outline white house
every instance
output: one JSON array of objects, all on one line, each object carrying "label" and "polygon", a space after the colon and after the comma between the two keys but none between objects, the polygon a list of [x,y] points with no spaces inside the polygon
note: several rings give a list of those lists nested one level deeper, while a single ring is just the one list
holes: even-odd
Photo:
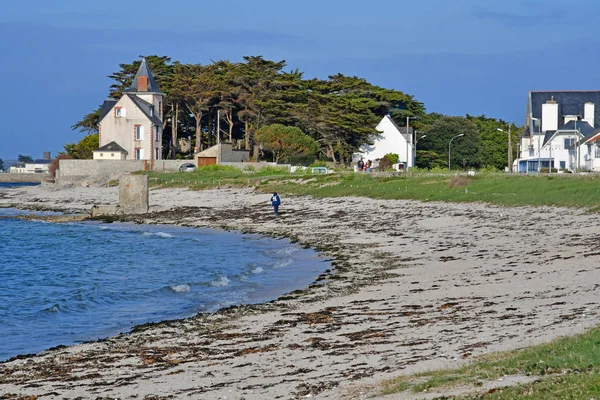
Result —
[{"label": "white house", "polygon": [[399,163],[401,168],[410,168],[414,166],[413,129],[409,127],[407,135],[407,128],[398,126],[389,115],[385,115],[376,127],[377,134],[370,136],[371,145],[364,145],[359,148],[359,152],[354,154],[353,160],[356,161],[362,156],[365,161],[369,160],[373,161],[375,168],[377,165],[377,160],[381,159],[387,154],[391,153],[399,155]]},{"label": "white house", "polygon": [[103,146],[98,149],[93,151],[93,159],[106,160],[126,160],[128,152],[117,143],[113,141]]},{"label": "white house", "polygon": [[[143,59],[132,84],[119,100],[106,100],[102,106],[99,127],[100,150],[113,142],[123,150],[127,160],[162,160],[163,99],[164,95],[159,89],[145,59]],[[105,154],[116,154],[112,152],[94,151],[94,159],[104,158]]]},{"label": "white house", "polygon": [[26,174],[35,173],[49,173],[49,167],[52,161],[51,159],[37,159],[30,163],[18,163],[17,165],[9,167],[9,173],[28,173]]},{"label": "white house", "polygon": [[520,172],[536,172],[541,168],[552,168],[571,171],[580,170],[600,171],[600,125],[600,91],[530,91],[527,104],[526,129],[520,138],[520,147],[519,158],[513,163],[513,170]]}]

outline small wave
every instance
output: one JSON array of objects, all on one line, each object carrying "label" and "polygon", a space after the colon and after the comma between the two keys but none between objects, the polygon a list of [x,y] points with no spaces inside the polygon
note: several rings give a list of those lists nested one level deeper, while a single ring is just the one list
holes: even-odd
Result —
[{"label": "small wave", "polygon": [[56,313],[60,311],[60,305],[58,304],[54,304],[53,306],[43,309],[42,312],[49,313]]},{"label": "small wave", "polygon": [[265,271],[264,270],[262,267],[257,267],[255,268],[251,271],[254,274],[259,274]]},{"label": "small wave", "polygon": [[295,261],[292,259],[284,259],[274,263],[272,267],[273,269],[277,269],[284,268],[292,264]]},{"label": "small wave", "polygon": [[169,289],[177,293],[188,293],[191,289],[191,287],[189,285],[185,284],[179,284],[181,285],[177,285],[169,286]]},{"label": "small wave", "polygon": [[217,287],[221,287],[226,286],[230,283],[230,280],[225,276],[220,276],[220,278],[211,282],[211,286]]},{"label": "small wave", "polygon": [[173,238],[174,236],[168,233],[164,232],[154,232],[156,233],[150,232],[144,232],[143,235],[146,236],[154,236],[162,238]]}]

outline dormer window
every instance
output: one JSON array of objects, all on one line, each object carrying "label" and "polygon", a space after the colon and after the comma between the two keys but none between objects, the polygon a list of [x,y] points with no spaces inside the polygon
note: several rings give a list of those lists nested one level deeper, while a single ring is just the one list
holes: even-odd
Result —
[{"label": "dormer window", "polygon": [[122,107],[115,107],[115,117],[119,118],[122,117],[126,117],[126,109]]},{"label": "dormer window", "polygon": [[150,117],[153,117],[154,115],[154,107],[150,107],[150,112],[149,110]]}]

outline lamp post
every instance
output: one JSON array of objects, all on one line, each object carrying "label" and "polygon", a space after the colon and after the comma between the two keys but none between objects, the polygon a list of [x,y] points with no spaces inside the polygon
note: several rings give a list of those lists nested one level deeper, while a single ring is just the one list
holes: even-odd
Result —
[{"label": "lamp post", "polygon": [[464,136],[464,134],[460,134],[451,138],[449,142],[448,160],[448,169],[450,172],[451,168],[451,146],[452,140],[459,137]]},{"label": "lamp post", "polygon": [[[413,167],[417,166],[416,165],[416,158],[417,144],[419,139],[417,136],[418,131],[415,131],[415,139],[413,151],[414,151],[413,158]],[[427,137],[425,136],[427,135],[423,135],[420,139]]]},{"label": "lamp post", "polygon": [[537,118],[532,117],[531,120],[534,121],[538,121],[538,159],[537,170],[539,175],[541,172],[541,154],[540,141],[540,137],[542,132],[541,128],[540,120]]},{"label": "lamp post", "polygon": [[499,128],[497,128],[498,131],[506,133],[508,136],[508,173],[512,172],[512,150],[511,131],[511,127],[509,123],[508,128],[508,132],[505,131]]},{"label": "lamp post", "polygon": [[[407,116],[406,119],[406,133],[407,137],[406,154],[406,158],[405,173],[406,175],[408,171],[409,153],[409,140],[410,142],[410,146],[412,147],[412,136],[410,133],[410,120],[413,119],[417,119],[417,117],[413,117]],[[410,137],[410,140],[408,138]]]}]

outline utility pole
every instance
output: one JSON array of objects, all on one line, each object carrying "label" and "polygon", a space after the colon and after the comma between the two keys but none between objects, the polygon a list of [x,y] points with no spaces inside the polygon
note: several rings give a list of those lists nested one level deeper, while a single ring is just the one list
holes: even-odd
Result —
[{"label": "utility pole", "polygon": [[508,127],[508,172],[511,173],[512,173],[512,149],[511,130],[511,124],[509,124]]},{"label": "utility pole", "polygon": [[416,117],[412,117],[408,116],[406,118],[406,136],[407,140],[406,149],[406,155],[405,172],[406,176],[408,172],[409,154],[409,145],[413,148],[413,142],[412,135],[410,132],[410,119],[416,119]]}]

